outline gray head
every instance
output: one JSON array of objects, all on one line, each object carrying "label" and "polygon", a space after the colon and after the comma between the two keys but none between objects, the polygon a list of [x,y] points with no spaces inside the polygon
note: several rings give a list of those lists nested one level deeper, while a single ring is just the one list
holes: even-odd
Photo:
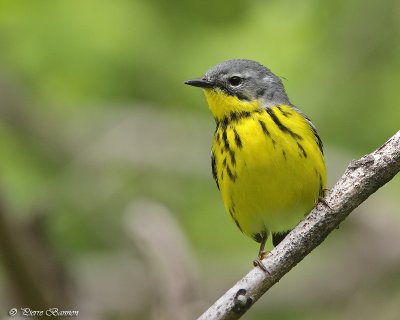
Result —
[{"label": "gray head", "polygon": [[266,107],[278,104],[290,104],[282,83],[280,79],[267,68],[255,61],[243,59],[227,60],[216,65],[206,72],[204,77],[186,81],[185,83],[191,85],[206,88],[219,88],[229,95],[233,95],[242,100],[252,101],[258,98],[262,105]]}]

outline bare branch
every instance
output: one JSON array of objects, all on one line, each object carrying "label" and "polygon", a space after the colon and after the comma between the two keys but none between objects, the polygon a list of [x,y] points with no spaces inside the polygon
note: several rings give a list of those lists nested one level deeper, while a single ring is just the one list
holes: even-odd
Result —
[{"label": "bare branch", "polygon": [[239,281],[209,308],[198,320],[231,320],[238,319],[267,291],[298,263],[322,242],[349,214],[372,194],[389,181],[400,171],[400,131],[399,131],[376,151],[350,163],[343,175],[332,189],[310,214],[275,248],[270,252],[263,262],[268,272],[264,273],[260,268],[255,268]]}]

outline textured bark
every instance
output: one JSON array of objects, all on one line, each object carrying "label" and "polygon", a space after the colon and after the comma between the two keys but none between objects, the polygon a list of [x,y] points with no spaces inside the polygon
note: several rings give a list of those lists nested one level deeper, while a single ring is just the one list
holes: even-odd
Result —
[{"label": "textured bark", "polygon": [[264,272],[259,268],[255,268],[240,280],[219,299],[202,315],[197,319],[202,320],[228,320],[238,319],[267,291],[298,263],[314,249],[356,208],[372,194],[389,181],[400,171],[400,130],[379,148],[371,153],[351,162],[343,175],[335,185],[304,220],[275,248],[270,252],[263,262],[268,272]]}]

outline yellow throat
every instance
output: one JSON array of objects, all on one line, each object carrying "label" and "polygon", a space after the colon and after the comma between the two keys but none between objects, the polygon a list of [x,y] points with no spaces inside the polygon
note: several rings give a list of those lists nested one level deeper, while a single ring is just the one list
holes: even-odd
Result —
[{"label": "yellow throat", "polygon": [[220,89],[216,88],[217,89],[204,89],[204,91],[208,106],[214,117],[217,121],[221,121],[224,117],[229,115],[233,112],[237,112],[246,111],[250,112],[259,109],[260,107],[258,100],[248,101],[244,101],[235,96],[228,95]]}]

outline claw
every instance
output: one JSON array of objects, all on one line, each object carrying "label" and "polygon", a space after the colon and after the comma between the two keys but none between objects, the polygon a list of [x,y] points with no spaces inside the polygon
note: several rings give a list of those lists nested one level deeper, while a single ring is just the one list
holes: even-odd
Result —
[{"label": "claw", "polygon": [[317,204],[317,206],[319,202],[320,203],[324,204],[327,208],[332,209],[327,202],[323,197],[318,197]]},{"label": "claw", "polygon": [[257,259],[253,260],[253,263],[254,267],[258,267],[263,271],[267,273],[269,273],[265,266],[260,259]]}]

